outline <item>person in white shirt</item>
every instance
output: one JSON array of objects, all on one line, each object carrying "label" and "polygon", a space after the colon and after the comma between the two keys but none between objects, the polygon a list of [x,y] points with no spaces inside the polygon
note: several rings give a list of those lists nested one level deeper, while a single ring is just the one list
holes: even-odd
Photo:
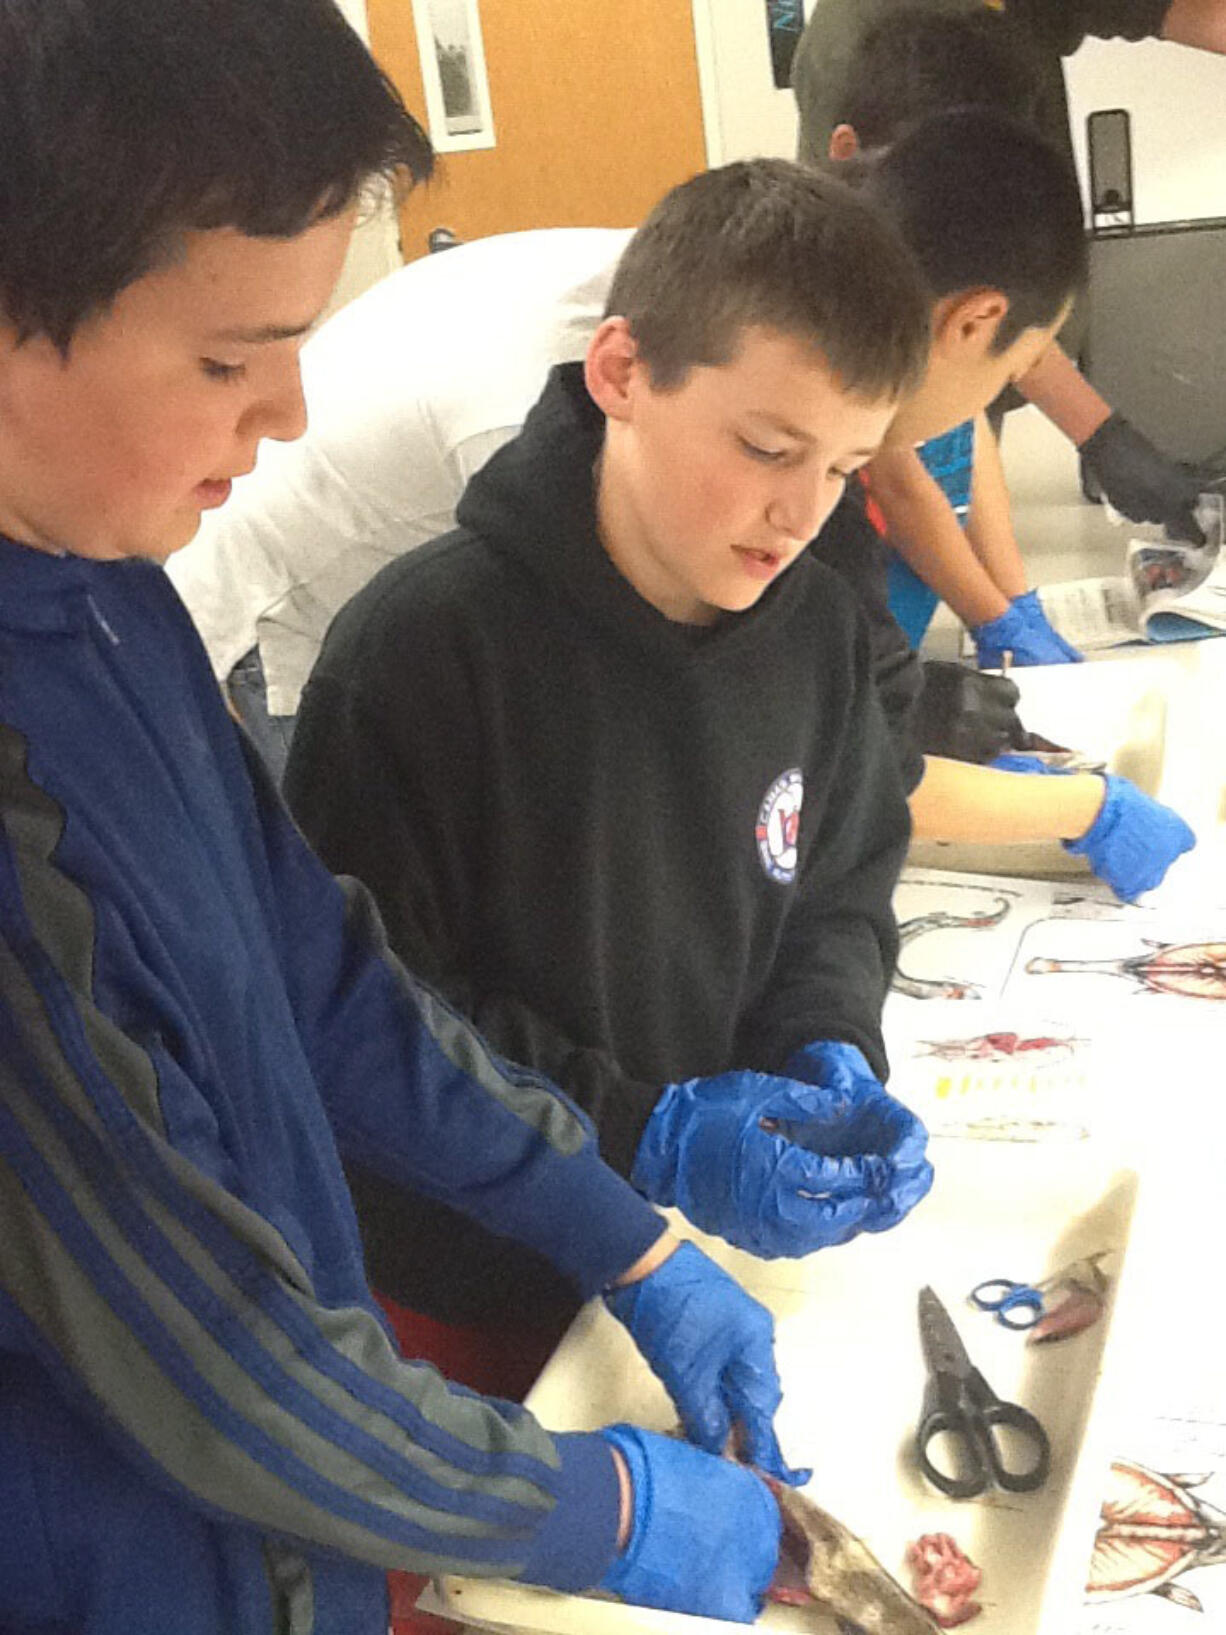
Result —
[{"label": "person in white shirt", "polygon": [[299,443],[266,445],[255,470],[238,481],[227,505],[206,514],[196,540],[168,564],[168,571],[197,624],[216,672],[275,771],[280,772],[300,695],[332,617],[387,561],[449,530],[463,486],[496,449],[517,434],[553,363],[581,358],[600,316],[612,272],[632,229],[543,229],[484,238],[408,264],[338,311],[305,345],[300,359],[310,427]]}]

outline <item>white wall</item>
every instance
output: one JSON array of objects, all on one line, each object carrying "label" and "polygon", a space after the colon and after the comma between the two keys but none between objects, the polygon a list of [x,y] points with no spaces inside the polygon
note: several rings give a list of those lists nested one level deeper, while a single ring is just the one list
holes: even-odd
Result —
[{"label": "white wall", "polygon": [[[1066,63],[1074,141],[1085,189],[1085,117],[1097,108],[1126,107],[1131,115],[1136,215],[1139,223],[1226,215],[1226,58],[1159,41],[1136,43],[1092,40]],[[763,0],[693,0],[710,164],[761,154],[794,156],[796,135],[795,103],[791,92],[776,90],[771,77]]]},{"label": "white wall", "polygon": [[1086,43],[1066,65],[1073,135],[1085,185],[1085,117],[1095,109],[1124,107],[1130,112],[1134,181],[1134,206],[1138,223],[1226,216],[1226,58],[1162,41],[1127,42],[1094,40]]},{"label": "white wall", "polygon": [[[335,310],[402,264],[396,211],[389,205],[372,213],[356,228],[340,278],[328,310]],[[337,0],[340,9],[354,29],[369,43],[366,0]]]}]

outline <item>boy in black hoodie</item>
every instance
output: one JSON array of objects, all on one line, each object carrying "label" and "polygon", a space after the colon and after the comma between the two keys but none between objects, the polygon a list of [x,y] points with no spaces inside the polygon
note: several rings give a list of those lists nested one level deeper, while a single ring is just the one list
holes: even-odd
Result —
[{"label": "boy in black hoodie", "polygon": [[[879,1017],[897,945],[889,902],[910,829],[897,763],[871,681],[868,635],[845,584],[805,552],[851,476],[872,454],[926,359],[928,302],[906,251],[873,209],[833,180],[764,159],[702,174],[667,196],[626,248],[585,363],[557,367],[522,432],[469,483],[454,533],[389,565],[337,617],[304,697],[286,791],[309,837],[332,866],[363,878],[381,901],[393,946],[508,1054],[551,1073],[596,1119],[603,1156],[656,1202],[679,1206],[692,1222],[760,1255],[798,1255],[897,1223],[930,1186],[923,1126],[886,1094]],[[562,1302],[543,1267],[435,1204],[354,1172],[372,1276],[382,1290],[446,1323],[537,1314]],[[455,1275],[462,1250],[472,1271],[464,1288]]]}]

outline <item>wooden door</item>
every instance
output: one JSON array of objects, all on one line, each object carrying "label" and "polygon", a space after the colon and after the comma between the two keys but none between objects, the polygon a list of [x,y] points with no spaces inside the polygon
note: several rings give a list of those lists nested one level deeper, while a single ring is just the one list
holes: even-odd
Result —
[{"label": "wooden door", "polygon": [[[705,167],[706,157],[691,0],[479,0],[497,147],[440,156],[435,181],[411,195],[402,212],[404,256],[409,261],[424,253],[429,230],[446,224],[462,239],[536,227],[634,225],[668,188]],[[410,0],[367,0],[372,50],[424,124],[425,106],[416,36]]]}]

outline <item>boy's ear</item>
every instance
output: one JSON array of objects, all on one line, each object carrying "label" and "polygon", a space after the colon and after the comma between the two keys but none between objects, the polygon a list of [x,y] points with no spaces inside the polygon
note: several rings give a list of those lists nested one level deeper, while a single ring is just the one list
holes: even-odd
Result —
[{"label": "boy's ear", "polygon": [[1009,309],[1009,298],[1001,291],[990,287],[956,292],[939,299],[934,310],[932,329],[934,348],[946,352],[969,350],[981,355],[991,348],[1002,320]]},{"label": "boy's ear", "polygon": [[630,418],[634,385],[639,363],[638,349],[627,320],[618,315],[603,320],[590,341],[585,358],[585,381],[589,394],[608,418],[623,420]]},{"label": "boy's ear", "polygon": [[834,127],[829,140],[828,157],[833,161],[842,161],[855,157],[860,151],[861,145],[854,127],[845,123],[840,123]]}]

